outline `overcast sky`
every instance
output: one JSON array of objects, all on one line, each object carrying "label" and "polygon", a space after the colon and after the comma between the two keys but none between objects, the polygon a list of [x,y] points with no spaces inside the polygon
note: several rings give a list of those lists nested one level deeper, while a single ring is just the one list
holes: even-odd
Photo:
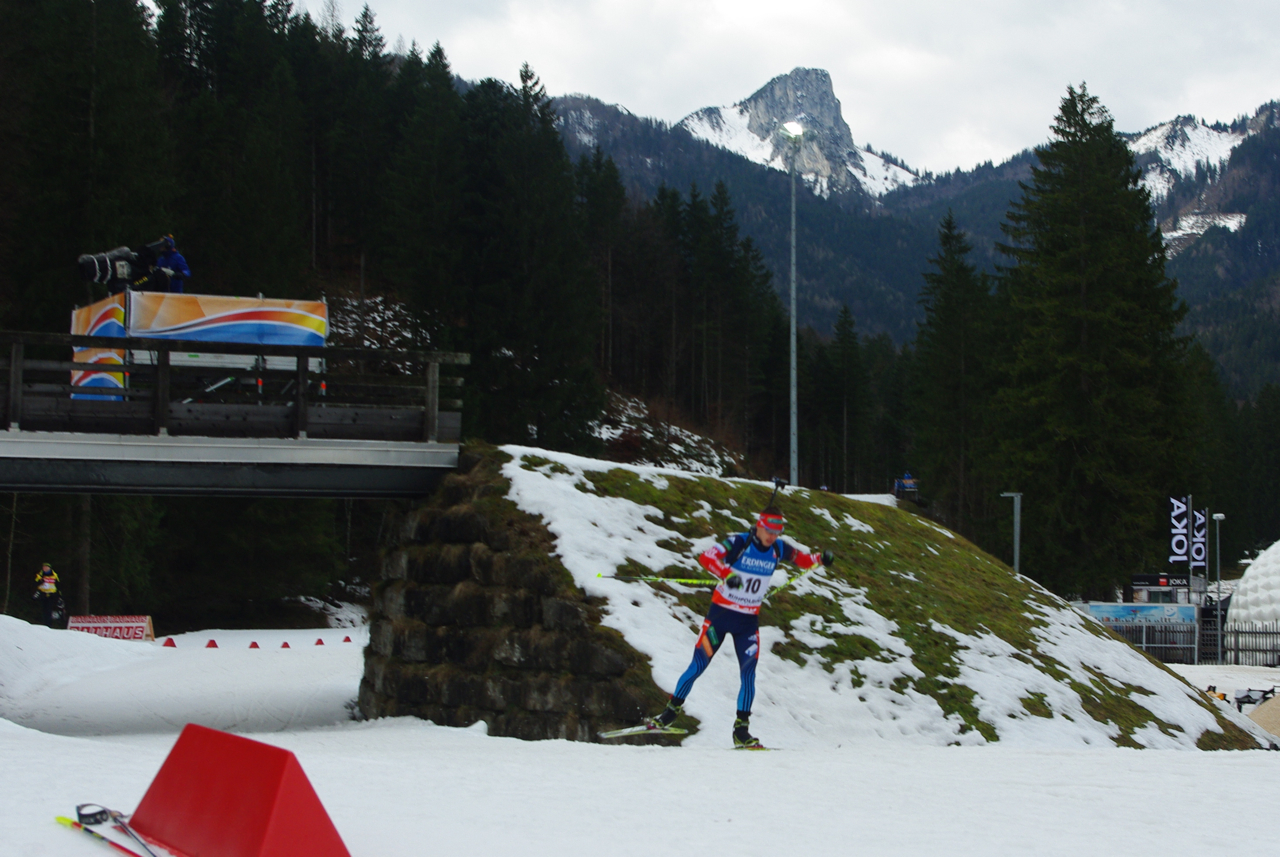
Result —
[{"label": "overcast sky", "polygon": [[[856,143],[895,154],[915,168],[939,172],[1004,158],[1043,141],[1067,85],[1084,81],[1114,115],[1118,131],[1139,131],[1183,113],[1226,122],[1280,96],[1280,1],[1261,0],[770,0],[369,0],[387,42],[442,43],[456,73],[468,79],[492,77],[516,81],[521,63],[528,61],[551,94],[582,93],[673,123],[699,108],[739,102],[775,76],[800,66],[828,69]],[[364,0],[341,0],[341,18],[350,25]],[[326,0],[296,2],[319,17]]]}]

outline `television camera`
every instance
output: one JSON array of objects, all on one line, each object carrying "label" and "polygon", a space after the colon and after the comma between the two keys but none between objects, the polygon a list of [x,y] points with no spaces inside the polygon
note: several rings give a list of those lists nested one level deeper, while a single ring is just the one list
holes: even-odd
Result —
[{"label": "television camera", "polygon": [[168,291],[169,286],[169,276],[157,267],[157,260],[167,248],[165,238],[145,245],[137,252],[124,245],[106,252],[80,255],[77,261],[83,281],[105,285],[112,294],[128,288],[136,290]]}]

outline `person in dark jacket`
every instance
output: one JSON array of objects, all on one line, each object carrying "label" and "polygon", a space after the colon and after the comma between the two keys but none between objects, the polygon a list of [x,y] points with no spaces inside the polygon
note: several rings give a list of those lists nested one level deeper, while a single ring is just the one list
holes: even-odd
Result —
[{"label": "person in dark jacket", "polygon": [[41,602],[45,626],[53,627],[65,614],[65,604],[61,596],[59,589],[60,580],[57,574],[52,568],[50,563],[44,562],[35,578],[37,590],[32,597]]},{"label": "person in dark jacket", "polygon": [[162,238],[165,248],[158,256],[155,266],[167,279],[169,293],[183,293],[185,279],[191,276],[188,264],[182,254],[177,251],[174,236],[170,233]]}]

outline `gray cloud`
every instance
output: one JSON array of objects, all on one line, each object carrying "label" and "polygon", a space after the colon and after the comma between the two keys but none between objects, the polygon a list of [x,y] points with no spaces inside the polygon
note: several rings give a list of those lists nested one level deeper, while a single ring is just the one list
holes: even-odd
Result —
[{"label": "gray cloud", "polygon": [[[476,0],[466,3],[412,0],[370,0],[389,44],[399,36],[427,47],[439,40],[459,75],[514,80],[522,62],[530,62],[552,94],[583,92],[672,123],[698,108],[739,101],[774,76],[801,65],[829,69],[856,141],[897,155],[916,168],[941,171],[1005,157],[1043,141],[1067,84],[1085,81],[1115,116],[1118,129],[1135,132],[1183,113],[1224,122],[1280,96],[1280,56],[1269,36],[1280,30],[1280,5],[1264,0],[1228,0],[1214,4],[1184,0],[970,0],[961,4],[952,0],[702,0]],[[349,22],[363,5],[346,0],[342,11]],[[305,3],[318,14],[320,0]]]}]

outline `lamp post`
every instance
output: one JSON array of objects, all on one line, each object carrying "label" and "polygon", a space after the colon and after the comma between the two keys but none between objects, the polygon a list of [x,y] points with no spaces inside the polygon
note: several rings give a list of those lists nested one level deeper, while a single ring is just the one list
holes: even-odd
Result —
[{"label": "lamp post", "polygon": [[1217,619],[1216,623],[1217,631],[1217,663],[1222,664],[1223,621],[1224,617],[1221,599],[1221,560],[1220,531],[1221,523],[1225,518],[1225,513],[1215,513],[1211,516],[1215,523],[1216,579],[1216,610]]},{"label": "lamp post", "polygon": [[798,486],[798,407],[797,374],[796,265],[796,218],[795,173],[796,160],[804,131],[799,122],[792,121],[783,124],[780,129],[791,145],[789,162],[790,186],[790,460],[790,483]]},{"label": "lamp post", "polygon": [[1014,526],[1013,541],[1013,566],[1016,573],[1020,573],[1020,537],[1022,492],[1005,492],[1000,496],[1013,499]]}]

